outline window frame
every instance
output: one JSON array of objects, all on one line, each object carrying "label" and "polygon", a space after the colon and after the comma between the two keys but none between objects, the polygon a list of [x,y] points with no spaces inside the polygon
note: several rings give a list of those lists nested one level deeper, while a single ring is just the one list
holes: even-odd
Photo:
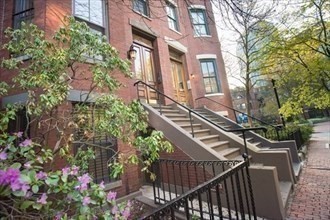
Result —
[{"label": "window frame", "polygon": [[[172,30],[179,32],[180,30],[179,22],[178,17],[178,13],[177,6],[174,4],[168,1],[166,1],[166,10],[168,22],[169,28]],[[173,10],[174,17],[171,16],[168,10]],[[171,20],[174,24],[174,28],[171,27],[170,22]]]},{"label": "window frame", "polygon": [[[202,37],[203,36],[211,36],[210,31],[206,14],[206,10],[205,8],[197,7],[190,7],[189,9],[189,13],[191,20],[192,25],[194,30],[194,36]],[[202,12],[203,17],[203,23],[194,23],[193,15],[191,14],[195,13],[199,13],[197,12]],[[206,33],[204,34],[199,33],[196,28],[196,25],[200,26],[204,26],[205,28]]]},{"label": "window frame", "polygon": [[[147,17],[150,17],[150,13],[149,2],[148,0],[132,0],[132,8],[134,12],[135,10],[135,12]],[[142,8],[136,8],[137,5],[134,3],[137,3],[142,4],[143,8],[143,10],[140,9]]]},{"label": "window frame", "polygon": [[[15,0],[14,3],[12,19],[12,25],[13,29],[20,29],[21,25],[21,24],[24,20],[25,23],[31,22],[33,20],[34,16],[34,0],[29,0],[28,2],[23,0]],[[20,11],[17,11],[17,6],[18,4],[20,5],[21,9]],[[26,6],[22,6],[25,4],[23,4],[24,2],[27,3]],[[24,15],[21,17],[19,16]],[[19,2],[21,3],[19,4],[18,1]],[[16,20],[17,18],[17,22]],[[32,14],[29,14],[30,13]],[[27,21],[29,22],[26,22]]]},{"label": "window frame", "polygon": [[[209,58],[207,59],[200,59],[200,68],[203,79],[203,83],[205,91],[205,94],[209,95],[222,93],[222,90],[218,74],[218,71],[216,59]],[[210,62],[212,63],[214,71],[214,76],[210,76],[209,71],[207,76],[205,78],[203,70],[202,63],[210,63]],[[213,91],[213,86],[211,89],[212,91],[207,93],[205,83],[205,79],[215,79],[216,85],[216,91]]]},{"label": "window frame", "polygon": [[[106,8],[105,2],[101,0],[102,4],[102,24],[98,24],[92,21],[91,20],[90,18],[88,19],[85,18],[76,14],[76,8],[75,6],[77,1],[80,1],[78,0],[73,0],[72,3],[73,3],[72,8],[72,14],[74,15],[75,19],[81,22],[85,22],[90,28],[102,34],[103,35],[108,36],[107,31],[107,18],[108,16]],[[88,0],[89,6],[92,0]],[[90,15],[90,6],[88,9]]]}]

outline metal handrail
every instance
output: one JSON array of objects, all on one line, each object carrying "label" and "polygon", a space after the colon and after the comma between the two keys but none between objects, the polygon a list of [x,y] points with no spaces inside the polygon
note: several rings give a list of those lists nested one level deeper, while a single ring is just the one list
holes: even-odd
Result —
[{"label": "metal handrail", "polygon": [[277,131],[283,129],[279,126],[275,126],[264,121],[260,119],[254,117],[243,112],[226,105],[216,101],[207,97],[198,97],[200,98],[196,98],[195,101],[202,99],[206,99],[220,105],[229,109],[233,111],[235,116],[236,123],[238,124],[237,118],[236,116],[236,112],[241,113],[247,116],[247,117],[262,123],[263,124],[270,127],[274,128],[276,131],[276,133],[278,141],[280,141],[279,132]]},{"label": "metal handrail", "polygon": [[[204,116],[193,110],[181,104],[175,100],[156,89],[144,82],[140,80],[136,82],[135,81],[134,86],[136,86],[141,83],[142,84],[146,86],[155,91],[158,95],[158,96],[161,95],[166,98],[167,98],[175,103],[181,107],[187,110],[189,114],[190,124],[192,133],[192,137],[195,137],[193,128],[192,123],[192,113],[201,118],[209,123],[226,132],[242,132],[243,136],[245,151],[246,155],[248,155],[248,152],[246,143],[245,132],[250,131],[262,130],[264,132],[268,131],[266,127],[241,128],[235,129],[226,129],[222,127],[210,120]],[[161,105],[159,102],[160,109],[160,113],[162,116],[162,112]],[[137,89],[138,99],[140,99],[138,91],[138,86]],[[146,101],[149,103],[149,100]],[[250,157],[246,157],[247,159]]]},{"label": "metal handrail", "polygon": [[[215,176],[201,184],[185,192],[181,195],[175,198],[151,212],[151,213],[147,215],[142,217],[141,219],[153,219],[157,218],[162,217],[167,214],[171,216],[171,219],[175,219],[175,212],[180,206],[184,207],[187,220],[190,219],[191,215],[188,210],[189,209],[188,202],[193,200],[194,198],[198,197],[199,200],[201,200],[201,193],[207,193],[211,197],[210,191],[214,186],[218,195],[220,194],[218,185],[224,182],[227,178],[231,178],[232,176],[237,174],[237,173],[245,168],[247,176],[248,188],[249,192],[244,192],[249,195],[246,195],[246,200],[250,196],[251,202],[252,215],[253,219],[256,219],[256,213],[252,189],[252,186],[248,167],[249,165],[247,161],[222,161],[222,163],[231,163],[233,166],[229,169]],[[244,211],[243,204],[241,204],[241,211],[245,212]],[[247,208],[249,214],[250,220],[251,218],[249,208],[249,205]],[[213,161],[206,161],[209,163]],[[227,191],[227,186],[225,186],[225,187]],[[244,191],[247,191],[246,187]],[[244,219],[244,212],[243,216]]]}]

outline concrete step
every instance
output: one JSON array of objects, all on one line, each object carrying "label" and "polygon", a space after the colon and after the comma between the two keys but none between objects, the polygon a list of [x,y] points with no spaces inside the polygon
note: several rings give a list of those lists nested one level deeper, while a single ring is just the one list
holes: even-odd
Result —
[{"label": "concrete step", "polygon": [[218,152],[220,154],[228,159],[232,159],[240,155],[240,148],[229,148],[222,150]]},{"label": "concrete step", "polygon": [[[171,119],[172,121],[181,126],[181,125],[186,124],[191,122],[189,118],[175,118]],[[193,119],[192,120],[193,122]]]},{"label": "concrete step", "polygon": [[229,141],[217,141],[219,142],[215,142],[207,145],[209,147],[214,150],[218,152],[225,149],[229,147]]},{"label": "concrete step", "polygon": [[164,113],[163,115],[169,118],[188,118],[186,117],[187,115],[186,114],[174,113]]},{"label": "concrete step", "polygon": [[286,209],[288,202],[288,200],[292,191],[292,186],[293,186],[291,182],[287,181],[281,181],[279,182],[281,194],[283,204],[283,208],[284,206]]},{"label": "concrete step", "polygon": [[302,163],[293,163],[293,167],[294,173],[298,181],[301,172],[302,170]]},{"label": "concrete step", "polygon": [[151,104],[149,105],[156,109],[161,109],[159,108],[164,109],[173,109],[173,106],[171,106],[161,105],[161,106],[157,104]]},{"label": "concrete step", "polygon": [[162,113],[166,114],[167,113],[180,113],[180,111],[175,109],[169,109],[165,108],[167,109],[162,109]]},{"label": "concrete step", "polygon": [[[201,137],[210,135],[210,131],[212,130],[208,129],[203,129],[195,130],[194,128],[194,136],[197,137]],[[192,133],[192,131],[189,132]]]},{"label": "concrete step", "polygon": [[191,127],[192,125],[194,130],[198,130],[202,128],[202,124],[198,124],[196,123],[191,125],[190,123],[183,123],[185,124],[180,124],[181,127],[187,131],[191,132]]},{"label": "concrete step", "polygon": [[203,142],[203,143],[208,144],[216,142],[220,141],[219,140],[219,135],[210,135],[206,136],[200,137],[198,139]]}]

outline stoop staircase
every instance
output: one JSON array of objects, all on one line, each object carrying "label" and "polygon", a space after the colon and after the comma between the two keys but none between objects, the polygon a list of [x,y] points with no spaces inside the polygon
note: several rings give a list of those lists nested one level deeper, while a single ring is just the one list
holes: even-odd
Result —
[{"label": "stoop staircase", "polygon": [[[250,162],[250,172],[256,206],[257,216],[272,219],[285,219],[285,208],[290,194],[296,182],[296,178],[299,174],[300,166],[299,159],[296,151],[291,142],[286,142],[280,143],[268,140],[253,132],[255,130],[262,130],[262,127],[246,129],[237,124],[233,121],[214,112],[206,108],[193,110],[176,102],[169,97],[144,83],[140,81],[135,84],[141,83],[151,89],[155,90],[159,97],[162,96],[167,99],[171,100],[175,104],[167,105],[142,103],[149,114],[149,124],[154,128],[163,132],[166,138],[174,145],[193,160],[225,161],[230,160],[243,160],[242,154],[247,154]],[[169,159],[173,159],[174,156],[168,155]]]}]

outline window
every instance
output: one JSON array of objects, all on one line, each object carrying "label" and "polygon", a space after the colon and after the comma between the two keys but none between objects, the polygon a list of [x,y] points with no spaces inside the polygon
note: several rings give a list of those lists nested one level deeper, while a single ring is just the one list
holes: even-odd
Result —
[{"label": "window", "polygon": [[95,128],[98,123],[104,119],[104,110],[96,107],[92,104],[88,105],[86,104],[79,103],[75,104],[74,103],[72,116],[77,128],[75,132],[74,153],[77,154],[79,150],[85,151],[89,148],[94,151],[95,158],[90,160],[88,164],[88,173],[92,176],[95,183],[99,183],[103,181],[106,183],[113,182],[117,179],[110,178],[110,174],[111,171],[108,165],[109,161],[115,158],[118,150],[117,139],[105,133],[101,133],[97,132]]},{"label": "window", "polygon": [[135,10],[135,11],[140,13],[146,16],[149,16],[149,14],[148,1],[146,0],[133,0],[133,10]]},{"label": "window", "polygon": [[177,12],[176,8],[172,3],[168,2],[167,3],[166,7],[167,15],[168,19],[169,27],[170,28],[174,30],[179,31],[179,27],[178,22]]},{"label": "window", "polygon": [[208,27],[207,22],[205,11],[204,9],[200,9],[192,8],[191,10],[190,8],[190,13],[194,30],[195,35],[197,36],[210,35]]},{"label": "window", "polygon": [[200,61],[201,67],[201,71],[203,76],[203,80],[205,89],[205,91],[207,94],[218,93],[221,91],[217,77],[217,72],[215,60],[202,60]]},{"label": "window", "polygon": [[92,31],[98,33],[96,34],[104,35],[105,33],[105,12],[104,1],[102,0],[74,0],[74,15],[81,20],[87,23],[92,30]]},{"label": "window", "polygon": [[18,29],[22,26],[21,25],[22,22],[29,23],[32,21],[34,15],[33,0],[15,0],[14,10],[13,19],[13,27],[14,29]]}]

